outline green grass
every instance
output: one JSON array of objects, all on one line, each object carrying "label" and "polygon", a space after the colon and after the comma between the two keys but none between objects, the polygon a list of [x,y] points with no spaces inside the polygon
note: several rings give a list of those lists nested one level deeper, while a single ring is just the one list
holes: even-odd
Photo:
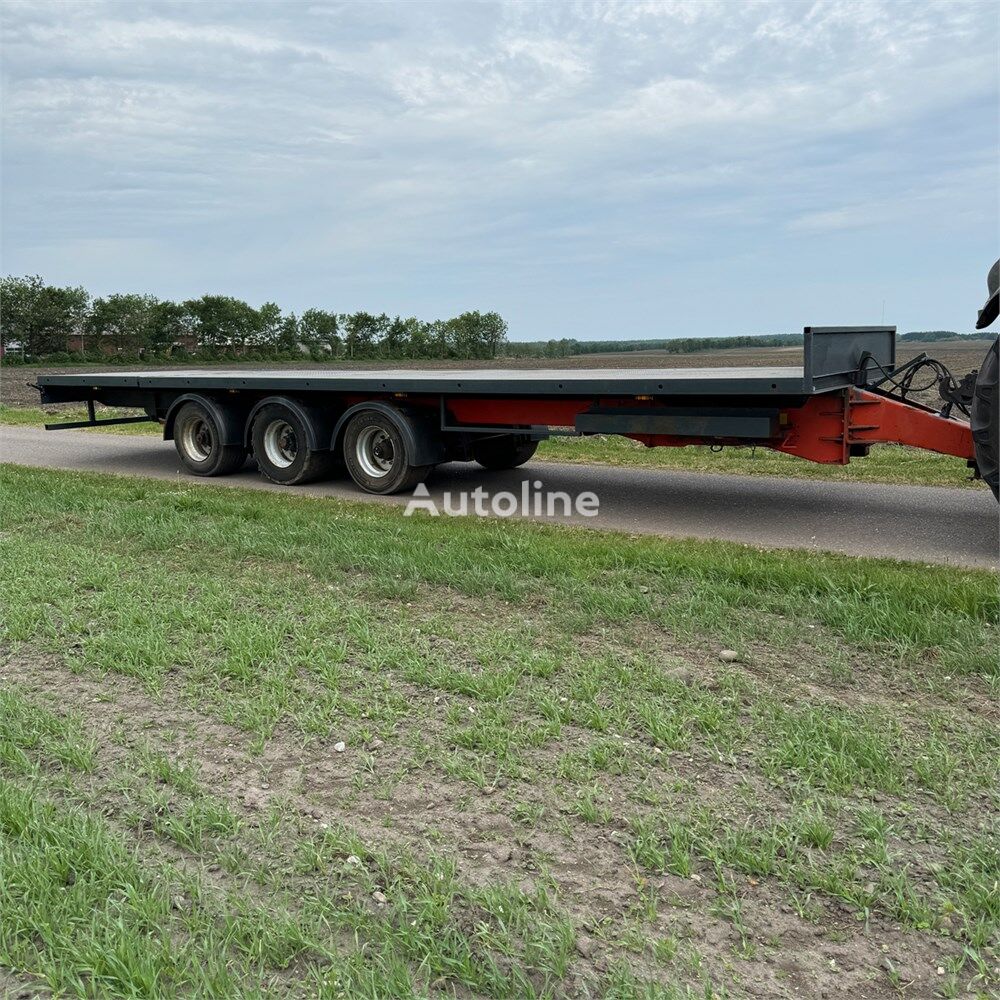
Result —
[{"label": "green grass", "polygon": [[[628,438],[593,436],[577,438],[552,438],[540,444],[536,459],[543,461],[642,468],[658,468],[743,475],[758,475],[839,481],[974,488],[985,488],[981,481],[973,479],[963,460],[909,447],[891,445],[875,446],[867,457],[854,459],[848,466],[819,465],[763,448],[727,448],[717,453],[705,446],[678,448],[648,448]],[[40,426],[47,422],[84,420],[87,416],[85,407],[68,406],[49,413],[40,408],[25,408],[0,405],[0,425]],[[163,432],[156,422],[94,428],[96,432],[159,436]],[[100,407],[98,417],[131,416],[140,411]]]},{"label": "green grass", "polygon": [[[996,904],[998,593],[992,574],[810,553],[760,552],[732,544],[670,541],[496,520],[409,518],[379,505],[0,466],[0,642],[13,662],[52,663],[27,683],[0,687],[0,964],[71,995],[423,995],[430,991],[504,997],[582,993],[609,996],[733,995],[782,954],[769,940],[768,907],[786,907],[823,926],[840,905],[856,916],[856,953],[866,955],[862,927],[873,922],[892,962],[913,934],[927,939],[934,987],[983,989],[1000,920]],[[683,930],[690,910],[725,944],[709,948]],[[654,886],[665,877],[703,887],[693,901]],[[820,943],[797,957],[817,975],[829,974]],[[246,786],[268,787],[263,807],[244,803]],[[864,975],[886,976],[879,951]],[[724,647],[740,651],[738,663],[719,662]],[[617,892],[613,920],[600,895]]]},{"label": "green grass", "polygon": [[[227,845],[241,830],[224,807],[186,781],[190,802],[178,802],[137,781],[125,768],[109,782],[129,804],[119,817],[125,831],[117,831],[64,790],[54,799],[52,782],[39,774],[17,783],[0,779],[0,902],[5,918],[0,931],[0,963],[35,974],[57,991],[90,996],[267,996],[294,961],[305,965],[311,995],[336,996],[346,981],[353,984],[352,996],[422,996],[422,981],[443,978],[488,995],[518,997],[532,993],[531,974],[555,981],[565,974],[574,941],[573,928],[553,907],[543,889],[530,896],[509,885],[476,890],[460,885],[451,862],[368,848],[349,832],[338,828],[298,840],[297,871],[311,876],[308,894],[294,898],[266,866],[256,871],[257,880],[273,889],[266,910],[247,890],[220,890],[207,879],[140,848],[125,832],[149,830],[184,849],[239,861],[229,867],[242,873],[250,871],[248,843]],[[57,716],[12,693],[10,707],[71,743],[79,728],[77,718]],[[18,728],[7,736],[22,751],[41,749],[42,761],[61,761]],[[385,898],[384,911],[373,913],[364,902],[377,890]],[[475,920],[476,934],[464,933],[465,917]],[[496,959],[505,954],[518,959],[503,969]],[[342,947],[350,937],[366,941],[364,947]],[[358,858],[354,869],[343,862],[350,854]],[[90,751],[85,741],[76,748],[80,756]]]},{"label": "green grass", "polygon": [[[0,404],[0,425],[35,427],[40,427],[47,423],[60,423],[87,420],[88,416],[86,407],[74,405],[44,408],[36,407],[14,407]],[[93,432],[131,435],[145,435],[162,436],[162,429],[157,422],[150,421],[141,423],[113,425],[87,429]],[[142,415],[142,410],[97,406],[96,413],[97,419],[107,419]]]},{"label": "green grass", "polygon": [[835,481],[976,488],[985,488],[980,480],[973,480],[964,460],[919,449],[896,445],[875,445],[868,456],[854,459],[846,466],[820,465],[764,448],[747,448],[728,447],[717,453],[705,445],[680,448],[649,448],[628,438],[594,436],[583,438],[552,438],[539,444],[538,458],[545,461],[643,468],[663,468],[742,475],[774,476]]}]

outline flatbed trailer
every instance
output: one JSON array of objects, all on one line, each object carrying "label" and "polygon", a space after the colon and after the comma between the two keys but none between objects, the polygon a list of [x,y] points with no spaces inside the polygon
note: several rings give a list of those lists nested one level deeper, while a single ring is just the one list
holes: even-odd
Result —
[{"label": "flatbed trailer", "polygon": [[[222,475],[239,470],[251,456],[266,479],[292,485],[331,475],[344,466],[361,489],[382,495],[411,489],[443,461],[475,461],[490,469],[518,467],[532,457],[539,441],[553,435],[622,435],[651,446],[762,446],[819,463],[845,464],[877,443],[901,443],[955,456],[983,475],[996,493],[996,416],[997,344],[993,344],[977,380],[956,382],[942,365],[923,356],[898,367],[894,327],[806,327],[802,366],[692,369],[420,370],[165,370],[40,376],[37,384],[43,403],[86,402],[89,420],[45,425],[53,429],[147,420],[162,422],[164,440],[173,440],[184,465],[196,476]],[[942,405],[938,411],[908,398],[917,371],[934,371],[941,387]],[[143,409],[146,416],[101,420],[94,404]],[[971,422],[953,416],[954,408],[971,417]]]}]

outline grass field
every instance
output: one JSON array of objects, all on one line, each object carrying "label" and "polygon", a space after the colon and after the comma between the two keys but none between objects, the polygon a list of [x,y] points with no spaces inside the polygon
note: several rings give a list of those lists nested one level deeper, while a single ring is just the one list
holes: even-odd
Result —
[{"label": "grass field", "polygon": [[997,985],[1000,918],[998,590],[991,574],[473,519],[406,518],[381,506],[2,466],[0,773],[0,987],[93,996],[395,996],[556,997],[987,996]]},{"label": "grass field", "polygon": [[[553,438],[540,444],[538,458],[545,461],[726,473],[740,475],[761,475],[841,481],[986,489],[981,480],[974,480],[962,460],[917,449],[898,446],[876,446],[866,458],[853,460],[848,466],[817,465],[763,448],[728,448],[719,453],[701,445],[684,448],[648,448],[627,438],[598,436],[583,438]],[[46,408],[0,406],[0,425],[41,426],[47,422],[86,419],[86,409],[82,407]],[[156,422],[96,427],[90,432],[161,436],[162,430]],[[99,415],[105,417],[133,415],[139,411],[101,408]]]},{"label": "grass field", "polygon": [[678,448],[650,448],[629,439],[615,436],[596,436],[584,438],[552,438],[540,444],[538,455],[541,460],[582,464],[599,464],[630,467],[680,469],[691,471],[813,479],[835,481],[955,487],[978,489],[986,489],[982,481],[974,479],[964,460],[919,449],[895,445],[874,446],[868,456],[854,459],[846,466],[820,465],[764,448],[727,448],[717,453],[705,446]]},{"label": "grass field", "polygon": [[[48,423],[80,421],[88,419],[86,406],[70,405],[54,407],[16,407],[0,405],[0,425],[36,427],[41,427]],[[141,423],[113,425],[86,429],[92,433],[108,433],[162,437],[163,429],[158,423],[150,421]],[[141,415],[141,410],[99,406],[96,408],[98,419],[104,419]]]}]

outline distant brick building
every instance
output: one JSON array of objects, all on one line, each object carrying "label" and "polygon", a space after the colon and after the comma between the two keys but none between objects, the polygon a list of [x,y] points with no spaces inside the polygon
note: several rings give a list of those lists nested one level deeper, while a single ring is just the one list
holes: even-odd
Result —
[{"label": "distant brick building", "polygon": [[[71,353],[81,353],[85,350],[92,353],[98,351],[105,356],[114,356],[120,352],[110,338],[74,333],[68,337],[66,350]],[[171,344],[170,351],[180,349],[189,353],[196,352],[198,345],[196,337],[191,334],[184,334],[179,337]]]}]

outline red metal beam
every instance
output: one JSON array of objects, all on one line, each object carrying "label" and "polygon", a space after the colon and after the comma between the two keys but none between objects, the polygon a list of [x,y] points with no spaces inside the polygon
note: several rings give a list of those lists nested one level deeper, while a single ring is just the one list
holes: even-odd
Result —
[{"label": "red metal beam", "polygon": [[[860,389],[849,389],[813,396],[801,407],[780,412],[777,437],[755,441],[639,434],[626,435],[649,446],[678,447],[697,444],[740,445],[757,444],[822,464],[845,464],[864,447],[877,443],[899,443],[966,459],[975,458],[969,423],[942,417],[930,410]],[[597,404],[603,407],[635,406],[638,401],[635,397],[585,398],[496,398],[452,397],[447,399],[448,416],[458,424],[478,425],[574,427],[576,416]],[[408,403],[430,407],[440,406],[438,397],[414,398]]]},{"label": "red metal beam", "polygon": [[965,422],[942,417],[928,410],[863,390],[852,389],[810,398],[804,406],[782,414],[782,421],[787,420],[788,431],[781,442],[769,444],[777,450],[823,464],[848,464],[852,449],[876,443],[898,443],[970,460],[975,457],[970,425]]}]

